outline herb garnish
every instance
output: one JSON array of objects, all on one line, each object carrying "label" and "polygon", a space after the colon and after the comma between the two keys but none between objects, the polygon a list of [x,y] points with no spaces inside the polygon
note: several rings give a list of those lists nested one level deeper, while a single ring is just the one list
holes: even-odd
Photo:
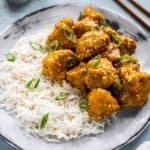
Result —
[{"label": "herb garnish", "polygon": [[100,26],[105,26],[105,27],[109,26],[108,22],[105,20],[104,20],[100,22]]},{"label": "herb garnish", "polygon": [[40,80],[39,78],[34,78],[28,82],[25,87],[29,89],[33,89],[37,88],[38,84],[39,84]]},{"label": "herb garnish", "polygon": [[65,92],[60,92],[55,98],[55,100],[62,100],[66,99],[69,95],[69,93]]},{"label": "herb garnish", "polygon": [[84,17],[83,12],[80,12],[78,19],[78,21],[82,20]]},{"label": "herb garnish", "polygon": [[40,129],[45,128],[47,121],[48,121],[49,113],[46,113],[42,118],[40,125]]},{"label": "herb garnish", "polygon": [[134,57],[127,54],[125,55],[124,55],[117,59],[119,61],[123,63],[126,63],[135,64],[137,61]]},{"label": "herb garnish", "polygon": [[67,59],[64,63],[64,69],[68,70],[69,69],[73,67],[78,64],[79,61],[77,57],[75,56],[74,56],[67,58]]},{"label": "herb garnish", "polygon": [[123,91],[123,86],[118,78],[117,81],[116,79],[112,86],[112,92],[114,96],[119,97]]},{"label": "herb garnish", "polygon": [[6,59],[11,62],[14,62],[16,58],[13,53],[7,53],[6,55]]},{"label": "herb garnish", "polygon": [[101,55],[98,55],[93,58],[91,59],[96,61],[95,62],[93,65],[93,68],[96,68],[100,61],[101,57]]},{"label": "herb garnish", "polygon": [[73,31],[73,30],[67,27],[65,27],[61,30],[63,31],[64,35],[66,38],[67,39],[71,41],[74,41],[76,37],[76,36]]},{"label": "herb garnish", "polygon": [[112,41],[116,42],[118,45],[120,47],[122,43],[122,41],[117,35],[113,34],[111,36]]},{"label": "herb garnish", "polygon": [[88,108],[88,104],[86,99],[85,98],[81,98],[80,100],[79,98],[79,103],[78,104],[81,110],[87,110]]},{"label": "herb garnish", "polygon": [[47,50],[50,52],[51,52],[58,49],[59,45],[59,44],[58,40],[55,40],[51,42]]},{"label": "herb garnish", "polygon": [[29,44],[33,50],[37,51],[41,51],[41,52],[45,51],[44,46],[38,42],[34,42],[30,41]]}]

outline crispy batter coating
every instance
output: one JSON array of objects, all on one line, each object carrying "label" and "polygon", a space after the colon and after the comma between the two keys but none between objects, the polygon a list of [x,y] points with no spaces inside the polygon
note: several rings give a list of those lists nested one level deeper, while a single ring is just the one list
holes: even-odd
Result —
[{"label": "crispy batter coating", "polygon": [[108,35],[109,35],[110,38],[112,38],[112,35],[118,35],[117,31],[116,31],[112,28],[109,26],[107,26],[103,28],[103,31]]},{"label": "crispy batter coating", "polygon": [[79,58],[79,59],[83,60],[88,59],[100,53],[100,52],[105,50],[109,44],[110,40],[108,35],[101,31],[89,31],[91,32],[86,32],[86,33],[82,35],[80,39],[78,39],[77,44],[76,52]]},{"label": "crispy batter coating", "polygon": [[[46,41],[46,49],[49,49],[50,45],[53,41],[57,40],[59,44],[59,48],[57,49],[75,49],[76,45],[76,36],[72,28],[73,24],[74,24],[72,19],[68,17],[64,17],[66,18],[61,19],[55,26],[54,30],[50,33]],[[68,37],[68,38],[66,37],[67,35]]]},{"label": "crispy batter coating", "polygon": [[65,66],[66,60],[70,58],[75,56],[73,52],[70,50],[58,50],[60,51],[55,51],[50,53],[44,58],[43,63],[42,74],[56,80],[64,80],[66,75],[65,74]]},{"label": "crispy batter coating", "polygon": [[96,21],[99,22],[104,20],[104,17],[101,12],[100,14],[100,11],[98,11],[92,10],[94,9],[90,6],[86,6],[83,12],[83,15],[86,19],[86,17]]},{"label": "crispy batter coating", "polygon": [[[75,24],[72,19],[68,17],[63,18],[56,24],[54,29],[49,35],[46,41],[46,48],[50,53],[44,58],[43,63],[43,67],[42,74],[51,78],[55,80],[62,80],[66,79],[72,86],[79,89],[82,93],[87,94],[88,110],[89,117],[96,120],[100,120],[105,118],[109,116],[114,112],[119,111],[121,106],[124,108],[136,107],[143,106],[146,102],[148,96],[150,92],[150,75],[140,71],[140,65],[137,58],[131,55],[136,48],[136,44],[135,40],[125,35],[121,35],[115,30],[108,25],[107,22],[101,12],[93,10],[92,6],[87,6],[81,14],[78,21]],[[88,95],[86,91],[90,91]],[[117,103],[116,97],[119,101]],[[109,89],[111,93],[108,91]],[[53,51],[58,50],[60,51]]]},{"label": "crispy batter coating", "polygon": [[127,36],[121,35],[122,36],[118,36],[119,46],[121,53],[121,55],[128,54],[129,54],[133,53],[136,48],[136,42],[131,38]]},{"label": "crispy batter coating", "polygon": [[[130,70],[132,71],[133,70],[139,71],[140,67],[140,65],[137,58],[136,57],[132,55],[133,56],[128,55],[124,55],[120,57],[114,62],[114,66],[118,68],[121,67],[125,66],[125,71]],[[122,67],[121,69],[123,69]]]},{"label": "crispy batter coating", "polygon": [[113,43],[110,43],[108,47],[108,49],[103,52],[101,52],[102,57],[107,58],[111,61],[113,61],[111,62],[118,60],[116,59],[120,58],[121,54],[120,53],[120,49],[119,49],[117,44]]},{"label": "crispy batter coating", "polygon": [[67,72],[67,79],[71,85],[83,91],[85,90],[85,83],[84,85],[83,79],[85,75],[87,70],[86,69],[86,65],[84,63],[80,63],[79,65],[72,69]]},{"label": "crispy batter coating", "polygon": [[94,58],[90,60],[87,64],[87,73],[84,79],[86,85],[89,89],[98,88],[108,88],[118,77],[116,70],[113,66],[111,62],[108,59],[104,58],[96,59]]},{"label": "crispy batter coating", "polygon": [[119,68],[119,74],[120,78],[124,78],[124,76],[128,75],[133,72],[139,72],[140,71],[140,67],[139,64],[127,64]]},{"label": "crispy batter coating", "polygon": [[91,118],[97,120],[101,120],[111,115],[111,114],[120,110],[120,107],[116,99],[116,98],[113,97],[109,91],[99,88],[95,89],[94,89],[87,95],[88,105],[88,113],[90,117]]},{"label": "crispy batter coating", "polygon": [[89,18],[84,18],[86,19],[83,19],[79,21],[74,24],[73,28],[78,38],[80,38],[82,34],[83,34],[88,31],[94,30],[100,26],[96,23],[96,22]]},{"label": "crispy batter coating", "polygon": [[142,106],[146,103],[148,95],[150,92],[150,74],[149,74],[142,72],[130,72],[129,74],[125,74],[124,77],[121,78],[124,90],[119,99],[121,102],[123,107],[127,108],[132,107],[137,107]]}]

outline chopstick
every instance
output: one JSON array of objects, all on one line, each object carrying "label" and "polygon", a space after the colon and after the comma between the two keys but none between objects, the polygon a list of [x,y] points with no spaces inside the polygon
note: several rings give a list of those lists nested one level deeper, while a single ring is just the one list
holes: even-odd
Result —
[{"label": "chopstick", "polygon": [[150,30],[150,23],[145,22],[141,17],[140,17],[132,10],[124,3],[123,2],[122,0],[115,0],[115,2],[116,2],[125,9],[133,16],[144,26],[149,30]]},{"label": "chopstick", "polygon": [[131,0],[128,2],[130,2],[136,6],[138,8],[149,17],[150,17],[150,11],[145,8],[136,1],[135,0]]}]

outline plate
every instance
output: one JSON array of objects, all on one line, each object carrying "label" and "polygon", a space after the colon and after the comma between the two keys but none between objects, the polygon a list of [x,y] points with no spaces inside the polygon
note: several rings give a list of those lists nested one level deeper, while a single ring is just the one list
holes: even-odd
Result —
[{"label": "plate", "polygon": [[[20,127],[20,122],[18,121],[6,111],[0,108],[0,121],[1,119],[0,128],[0,133],[2,138],[10,144],[17,149],[36,150],[34,149],[46,150],[50,149],[59,150],[89,150],[93,149],[96,150],[100,150],[120,149],[133,140],[150,124],[150,100],[143,108],[139,109],[134,109],[118,113],[116,117],[111,120],[111,126],[105,128],[105,132],[103,134],[87,136],[79,139],[68,141],[70,142],[54,143],[48,143],[38,137],[32,136],[30,138],[26,136]],[[80,11],[83,9],[83,6],[79,6],[71,4],[67,4],[63,5],[57,5],[48,7],[37,11],[27,15],[6,28],[0,35],[0,55],[3,55],[8,50],[13,47],[15,43],[20,37],[35,33],[36,31],[47,29],[51,27],[61,18],[65,16],[69,16],[73,18],[73,19],[77,19]],[[107,19],[110,24],[122,34],[123,33],[132,37],[137,41],[137,48],[135,54],[140,61],[143,71],[150,72],[150,51],[147,50],[150,46],[150,39],[148,35],[138,26],[124,17],[109,9],[96,6],[95,8],[103,13]]]}]

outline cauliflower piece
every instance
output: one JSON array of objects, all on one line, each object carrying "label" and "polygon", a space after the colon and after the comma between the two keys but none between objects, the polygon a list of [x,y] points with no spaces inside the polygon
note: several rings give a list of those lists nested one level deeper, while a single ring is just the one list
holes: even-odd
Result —
[{"label": "cauliflower piece", "polygon": [[112,113],[117,112],[120,110],[120,107],[118,103],[116,98],[113,97],[109,91],[99,88],[95,89],[94,89],[88,93],[87,97],[88,105],[88,114],[92,120],[93,119],[94,119],[98,121],[110,116]]},{"label": "cauliflower piece", "polygon": [[71,58],[75,58],[75,54],[70,50],[58,50],[60,51],[55,51],[50,53],[44,58],[43,63],[42,74],[46,76],[50,77],[55,80],[64,80],[66,76],[66,73],[65,73],[68,68],[66,68],[66,64],[70,65],[68,66],[73,65],[71,66],[77,65],[72,63],[74,63],[74,59],[73,62],[69,60],[71,60]]},{"label": "cauliflower piece", "polygon": [[87,64],[87,73],[84,79],[84,81],[86,85],[89,89],[98,88],[108,88],[118,77],[116,69],[114,68],[112,64],[108,59],[104,58],[98,58],[100,57],[99,55],[90,60]]},{"label": "cauliflower piece", "polygon": [[79,59],[83,60],[88,59],[98,54],[102,51],[106,50],[108,45],[109,45],[110,40],[108,35],[101,31],[89,31],[82,35],[80,39],[78,39],[77,43],[77,47],[76,52],[79,58]]},{"label": "cauliflower piece", "polygon": [[55,26],[54,30],[50,33],[46,41],[46,48],[49,52],[52,48],[52,51],[55,43],[56,40],[57,42],[57,49],[75,49],[76,47],[76,36],[72,28],[72,27],[74,23],[72,19],[68,17],[61,19]]}]

